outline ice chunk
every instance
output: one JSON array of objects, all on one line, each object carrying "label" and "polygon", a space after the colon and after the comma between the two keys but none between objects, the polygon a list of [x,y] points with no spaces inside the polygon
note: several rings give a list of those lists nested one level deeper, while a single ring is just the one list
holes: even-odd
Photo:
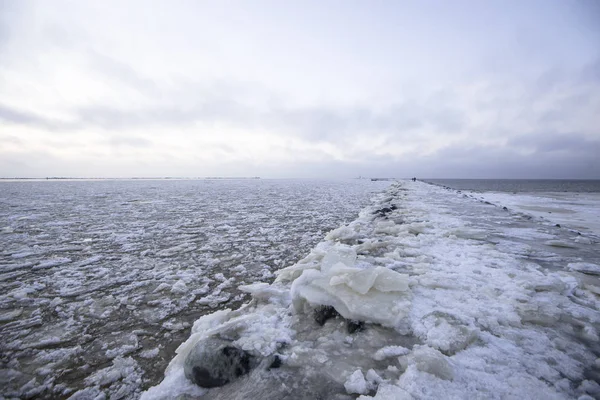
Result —
[{"label": "ice chunk", "polygon": [[153,292],[154,293],[156,293],[170,288],[170,285],[166,283],[160,283]]},{"label": "ice chunk", "polygon": [[446,380],[452,380],[454,376],[454,373],[452,368],[444,355],[437,350],[425,345],[415,345],[412,353],[408,356],[409,364],[415,365],[419,371],[426,372],[436,376],[441,379]]},{"label": "ice chunk", "polygon": [[354,266],[357,258],[356,252],[353,248],[348,246],[339,245],[333,247],[323,258],[321,264],[321,271],[327,272],[334,266],[341,265],[342,266],[350,267]]},{"label": "ice chunk", "polygon": [[402,346],[387,346],[380,349],[374,354],[373,359],[380,361],[392,357],[396,357],[408,354],[410,350]]},{"label": "ice chunk", "polygon": [[354,239],[358,233],[351,227],[347,226],[343,226],[329,232],[325,237],[326,240],[337,241],[341,241]]},{"label": "ice chunk", "polygon": [[366,394],[368,391],[368,386],[363,374],[361,370],[358,369],[349,376],[344,384],[345,389],[348,394]]},{"label": "ice chunk", "polygon": [[304,302],[314,305],[326,305],[334,307],[338,313],[347,319],[378,323],[386,326],[395,327],[408,313],[410,306],[410,291],[408,287],[408,275],[399,273],[382,267],[365,269],[344,267],[340,263],[333,266],[326,272],[314,270],[305,270],[301,276],[293,282],[291,289],[293,305],[297,311],[302,311]]},{"label": "ice chunk", "polygon": [[596,264],[590,263],[581,262],[578,262],[574,263],[569,263],[567,267],[571,270],[577,271],[585,274],[594,275],[600,275],[600,266]]},{"label": "ice chunk", "polygon": [[288,305],[290,301],[289,289],[261,282],[247,285],[241,285],[237,288],[243,292],[249,293],[253,298],[264,301],[273,302],[284,305]]},{"label": "ice chunk", "polygon": [[477,338],[477,329],[464,323],[457,318],[447,313],[437,312],[424,317],[421,321],[426,331],[423,338],[428,345],[441,351],[447,354],[453,354],[465,348]]},{"label": "ice chunk", "polygon": [[372,288],[382,292],[392,292],[397,291],[402,292],[408,290],[408,275],[398,273],[383,267],[370,268],[362,270],[353,268],[340,268],[335,266],[330,269],[332,276],[330,280],[330,285],[334,285],[345,284],[355,291],[361,294],[366,294]]},{"label": "ice chunk", "polygon": [[171,288],[171,293],[178,294],[183,294],[188,292],[188,288],[186,284],[183,280],[178,280]]},{"label": "ice chunk", "polygon": [[149,359],[155,358],[159,353],[159,348],[153,348],[155,349],[145,350],[140,353],[140,357],[144,358]]},{"label": "ice chunk", "polygon": [[373,385],[375,385],[381,383],[383,380],[375,370],[371,369],[370,368],[367,372],[366,376],[366,380]]},{"label": "ice chunk", "polygon": [[370,396],[359,396],[356,400],[367,400],[371,399],[378,400],[413,400],[413,398],[408,392],[401,388],[397,386],[383,383],[379,385],[376,395],[372,397]]}]

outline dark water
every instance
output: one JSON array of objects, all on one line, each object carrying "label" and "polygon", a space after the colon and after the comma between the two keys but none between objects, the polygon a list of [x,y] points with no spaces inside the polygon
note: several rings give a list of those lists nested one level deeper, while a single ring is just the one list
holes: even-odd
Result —
[{"label": "dark water", "polygon": [[449,187],[460,190],[486,191],[503,192],[565,192],[588,193],[596,193],[600,192],[600,180],[576,180],[532,179],[423,179],[423,181]]}]

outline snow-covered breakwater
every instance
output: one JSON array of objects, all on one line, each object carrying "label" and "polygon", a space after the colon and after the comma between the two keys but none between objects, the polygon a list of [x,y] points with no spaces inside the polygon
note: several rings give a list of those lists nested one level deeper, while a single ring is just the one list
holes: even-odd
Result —
[{"label": "snow-covered breakwater", "polygon": [[[358,219],[331,232],[309,255],[293,266],[278,271],[276,282],[245,285],[239,288],[251,294],[254,300],[239,309],[219,311],[196,320],[189,339],[181,345],[165,373],[164,382],[143,394],[142,399],[190,398],[249,399],[311,398],[334,399],[359,398],[396,399],[425,398],[533,398],[538,399],[591,398],[600,396],[599,298],[600,288],[596,238],[582,235],[450,190],[418,182],[403,182],[393,185],[360,214]],[[206,383],[211,389],[201,388],[191,381]]]}]

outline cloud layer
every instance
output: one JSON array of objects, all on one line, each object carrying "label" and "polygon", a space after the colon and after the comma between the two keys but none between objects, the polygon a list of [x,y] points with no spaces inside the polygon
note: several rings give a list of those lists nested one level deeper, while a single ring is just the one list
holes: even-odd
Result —
[{"label": "cloud layer", "polygon": [[303,3],[303,7],[275,2],[200,5],[195,2],[57,3],[8,1],[0,9],[0,143],[0,176],[29,176],[214,176],[315,177],[389,176],[531,178],[600,178],[600,52],[596,45],[600,37],[600,25],[589,14],[599,11],[594,2],[460,3],[374,3],[368,7],[362,2]]}]

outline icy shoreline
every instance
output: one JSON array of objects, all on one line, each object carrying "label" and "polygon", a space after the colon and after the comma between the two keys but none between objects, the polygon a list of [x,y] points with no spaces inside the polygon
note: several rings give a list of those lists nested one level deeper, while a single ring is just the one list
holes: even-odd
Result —
[{"label": "icy shoreline", "polygon": [[[251,284],[239,288],[251,294],[254,300],[237,310],[222,310],[198,319],[188,340],[180,346],[165,373],[164,382],[142,394],[142,399],[195,398],[325,398],[340,399],[373,396],[378,399],[425,398],[588,398],[600,396],[598,331],[600,327],[598,265],[580,256],[594,253],[596,241],[583,242],[565,230],[531,223],[522,216],[470,199],[456,192],[418,182],[405,182],[394,184],[373,200],[354,222],[333,231],[305,258],[293,266],[280,270],[274,284]],[[281,366],[268,369],[263,361],[247,374],[221,387],[204,390],[186,378],[185,363],[187,355],[209,338],[218,338],[260,360],[280,359]],[[315,310],[322,306],[333,306],[341,316],[334,315],[321,325],[315,319]],[[365,324],[351,334],[348,320]]]}]

